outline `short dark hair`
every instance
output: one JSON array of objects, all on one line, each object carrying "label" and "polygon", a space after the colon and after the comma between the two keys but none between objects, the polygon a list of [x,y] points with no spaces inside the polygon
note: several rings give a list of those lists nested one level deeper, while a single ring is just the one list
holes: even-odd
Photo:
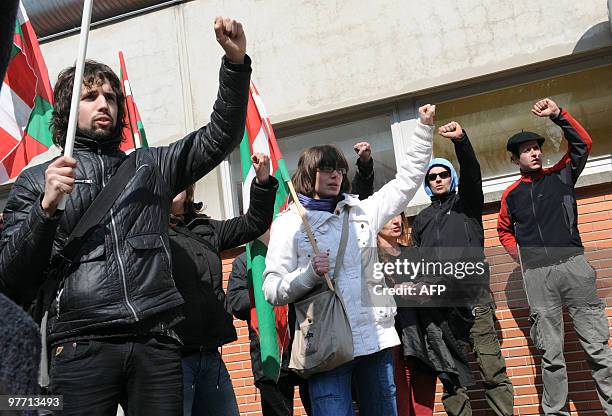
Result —
[{"label": "short dark hair", "polygon": [[351,186],[348,176],[349,168],[347,160],[340,149],[332,145],[324,145],[308,148],[299,157],[297,169],[292,178],[293,184],[297,192],[313,198],[317,169],[324,167],[331,167],[339,169],[345,169],[346,173],[343,177],[340,192],[340,194],[350,192]]},{"label": "short dark hair", "polygon": [[[67,132],[75,71],[76,67],[72,66],[61,71],[56,82],[53,95],[54,101],[51,123],[52,137],[54,144],[60,147],[64,146]],[[125,112],[124,95],[121,86],[121,82],[117,76],[109,66],[92,60],[86,60],[83,77],[83,85],[89,88],[95,85],[100,85],[108,81],[117,98],[117,116],[115,128],[112,133],[112,137],[116,137],[121,135],[121,131],[124,125],[124,116]]]}]

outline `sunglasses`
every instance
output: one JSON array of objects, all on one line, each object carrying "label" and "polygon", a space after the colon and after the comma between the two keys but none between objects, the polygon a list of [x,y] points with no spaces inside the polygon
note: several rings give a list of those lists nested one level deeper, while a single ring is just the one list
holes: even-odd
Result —
[{"label": "sunglasses", "polygon": [[428,182],[429,181],[434,181],[436,180],[438,176],[442,179],[445,179],[450,177],[450,173],[447,171],[441,171],[443,172],[435,173],[431,173],[427,175]]},{"label": "sunglasses", "polygon": [[328,167],[323,167],[317,168],[317,171],[329,174],[331,174],[335,171],[342,175],[345,175],[347,172],[345,168],[338,168],[332,167],[326,166]]}]

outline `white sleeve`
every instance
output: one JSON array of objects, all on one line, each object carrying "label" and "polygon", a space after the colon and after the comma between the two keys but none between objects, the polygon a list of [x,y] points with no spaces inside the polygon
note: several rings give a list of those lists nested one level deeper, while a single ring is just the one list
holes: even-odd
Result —
[{"label": "white sleeve", "polygon": [[427,164],[431,161],[434,126],[424,125],[419,120],[411,138],[395,178],[386,184],[378,191],[359,204],[371,220],[372,229],[376,235],[387,222],[404,210],[423,182]]},{"label": "white sleeve", "polygon": [[266,259],[266,266],[263,276],[263,291],[265,299],[273,305],[283,305],[294,302],[312,289],[320,278],[315,272],[309,261],[307,267],[298,267],[298,257],[296,236],[299,232],[299,226],[295,226],[295,218],[292,218],[293,213],[286,213],[275,220],[272,225]]}]

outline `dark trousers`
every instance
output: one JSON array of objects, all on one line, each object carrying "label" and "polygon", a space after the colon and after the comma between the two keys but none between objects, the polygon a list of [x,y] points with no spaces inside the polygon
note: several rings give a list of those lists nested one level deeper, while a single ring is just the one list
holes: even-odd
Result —
[{"label": "dark trousers", "polygon": [[264,416],[293,416],[293,406],[295,386],[298,386],[301,400],[307,415],[311,414],[310,398],[308,388],[308,382],[294,374],[281,373],[277,384],[270,380],[262,380],[255,383],[260,392],[262,412]]},{"label": "dark trousers", "polygon": [[[481,305],[474,308],[475,319],[470,332],[470,342],[477,361],[484,385],[486,400],[494,415],[503,416],[513,416],[513,397],[514,393],[512,384],[507,374],[505,360],[502,354],[494,323],[495,316],[494,309],[485,305]],[[466,388],[461,387],[454,389],[445,389],[442,399],[448,415],[457,416],[468,416],[472,414],[472,410]]]},{"label": "dark trousers", "polygon": [[180,348],[174,341],[165,337],[148,336],[106,340],[91,340],[65,343],[55,346],[52,350],[50,377],[51,381],[50,390],[53,394],[63,395],[64,405],[63,412],[55,413],[62,415],[115,416],[119,403],[129,416],[148,415],[179,415],[182,411],[182,378]]}]

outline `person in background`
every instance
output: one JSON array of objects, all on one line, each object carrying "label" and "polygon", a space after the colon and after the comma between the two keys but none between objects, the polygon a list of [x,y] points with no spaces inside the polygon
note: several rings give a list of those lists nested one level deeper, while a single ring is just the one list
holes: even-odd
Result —
[{"label": "person in background", "polygon": [[[307,414],[312,415],[307,381],[288,369],[291,350],[291,344],[283,350],[283,354],[281,358],[281,368],[279,378],[277,382],[265,376],[261,360],[261,353],[258,334],[251,324],[250,314],[251,310],[251,298],[248,287],[246,253],[242,254],[234,259],[228,283],[227,295],[228,305],[235,316],[239,319],[247,321],[249,331],[251,367],[255,384],[260,393],[262,412],[263,416],[293,416],[294,389],[298,387],[302,403]],[[290,304],[288,313],[289,333],[293,333],[295,322],[295,312]]]},{"label": "person in background", "polygon": [[278,181],[270,173],[270,158],[266,155],[258,152],[251,157],[255,176],[251,184],[249,210],[243,215],[223,221],[215,220],[198,213],[193,197],[194,189],[193,184],[173,199],[169,234],[172,257],[172,272],[177,288],[185,301],[183,308],[185,319],[174,328],[184,344],[181,348],[183,377],[183,415],[188,416],[239,416],[239,410],[229,374],[218,349],[237,339],[231,312],[227,308],[226,296],[223,290],[221,252],[244,244],[258,237],[268,230],[271,224]]},{"label": "person in background", "polygon": [[564,329],[562,307],[566,306],[591,370],[601,405],[608,416],[612,415],[612,351],[608,345],[609,329],[604,302],[597,296],[596,273],[586,259],[578,227],[578,214],[575,190],[575,185],[586,164],[593,143],[588,133],[565,109],[561,109],[553,100],[546,98],[535,103],[531,110],[534,115],[549,119],[561,128],[568,143],[568,151],[556,165],[544,169],[542,165],[542,148],[545,138],[536,133],[522,131],[509,138],[507,146],[512,162],[518,166],[521,177],[506,189],[502,195],[497,227],[500,241],[507,251],[520,264],[526,294],[530,309],[531,338],[536,348],[542,351],[542,378],[543,384],[542,407],[546,415],[569,415],[566,405],[568,393],[568,378],[563,352]]},{"label": "person in background", "polygon": [[[485,397],[490,408],[498,416],[513,416],[513,386],[507,374],[505,360],[502,355],[495,325],[495,311],[493,298],[490,292],[489,269],[484,257],[484,231],[482,221],[484,202],[480,165],[466,132],[458,122],[453,121],[439,128],[439,134],[452,142],[459,163],[460,173],[459,178],[453,166],[447,159],[438,158],[431,160],[423,186],[426,192],[431,198],[431,204],[415,217],[412,226],[411,238],[414,246],[422,248],[436,248],[432,252],[438,260],[477,264],[484,264],[484,275],[453,281],[461,294],[456,307],[449,311],[451,315],[472,315],[473,323],[465,329],[469,330],[469,342],[476,357],[485,390]],[[444,387],[443,402],[448,415],[471,415],[471,408],[466,387],[470,371],[465,359],[457,367],[459,374],[458,378],[447,372],[440,372]],[[463,338],[460,328],[463,324],[456,328],[451,327],[458,339]],[[466,309],[468,313],[460,313]]]}]

